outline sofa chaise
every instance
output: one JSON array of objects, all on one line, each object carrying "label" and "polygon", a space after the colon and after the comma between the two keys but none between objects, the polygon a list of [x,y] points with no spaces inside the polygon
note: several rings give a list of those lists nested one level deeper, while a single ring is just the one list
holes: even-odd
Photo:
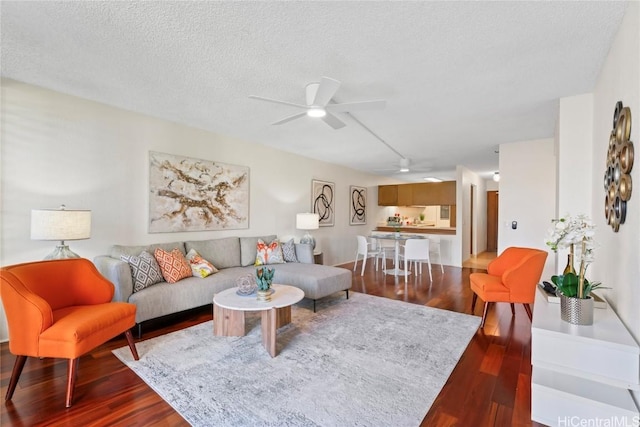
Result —
[{"label": "sofa chaise", "polygon": [[[94,262],[100,273],[115,285],[115,292],[113,300],[132,303],[137,306],[136,319],[139,336],[142,331],[142,323],[148,320],[202,306],[212,303],[214,294],[235,286],[238,278],[244,275],[255,275],[256,246],[259,239],[269,243],[277,237],[272,235],[261,237],[230,237],[217,239],[153,244],[144,246],[129,246],[115,245],[111,247],[108,255],[101,255],[94,258]],[[218,272],[204,278],[198,277],[187,277],[175,283],[161,282],[135,292],[131,267],[121,256],[138,256],[143,250],[153,254],[157,247],[169,251],[176,248],[185,256],[192,248],[217,268]],[[346,298],[352,283],[351,271],[343,268],[314,264],[313,249],[309,244],[294,244],[297,261],[265,266],[275,269],[274,282],[295,286],[304,291],[305,297],[313,300],[314,313],[316,309],[316,300],[340,291],[346,291]]]}]

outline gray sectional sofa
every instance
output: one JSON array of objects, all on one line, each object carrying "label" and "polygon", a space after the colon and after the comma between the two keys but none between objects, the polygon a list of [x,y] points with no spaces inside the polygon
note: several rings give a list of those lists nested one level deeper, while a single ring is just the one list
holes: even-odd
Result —
[{"label": "gray sectional sofa", "polygon": [[[259,238],[266,242],[270,242],[277,237],[273,235],[260,237],[232,237],[217,239],[153,244],[145,246],[128,246],[114,245],[110,250],[108,255],[97,256],[94,260],[95,265],[102,274],[115,285],[114,301],[133,302],[137,306],[136,321],[140,335],[142,322],[163,316],[206,305],[211,304],[215,293],[236,286],[236,279],[242,275],[255,274],[256,245]],[[190,277],[173,284],[162,282],[136,292],[133,291],[133,281],[130,267],[128,263],[120,259],[121,255],[132,255],[137,256],[144,250],[153,253],[157,247],[169,251],[177,247],[184,255],[193,248],[205,259],[211,262],[220,271],[205,278]],[[352,280],[351,271],[343,268],[314,264],[313,250],[311,246],[306,244],[295,244],[298,261],[267,266],[275,269],[274,282],[298,287],[304,291],[305,297],[313,300],[314,312],[316,300],[339,291],[346,291],[347,299]]]}]

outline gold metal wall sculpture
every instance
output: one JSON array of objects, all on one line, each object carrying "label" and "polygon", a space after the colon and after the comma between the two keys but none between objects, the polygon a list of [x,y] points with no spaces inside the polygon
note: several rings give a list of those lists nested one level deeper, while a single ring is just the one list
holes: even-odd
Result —
[{"label": "gold metal wall sculpture", "polygon": [[614,110],[613,127],[610,137],[607,154],[606,169],[604,175],[605,203],[605,218],[614,231],[618,232],[620,225],[625,222],[626,216],[627,201],[631,198],[632,186],[631,172],[634,158],[634,145],[630,140],[632,119],[630,108],[624,107],[622,102],[618,101]]}]

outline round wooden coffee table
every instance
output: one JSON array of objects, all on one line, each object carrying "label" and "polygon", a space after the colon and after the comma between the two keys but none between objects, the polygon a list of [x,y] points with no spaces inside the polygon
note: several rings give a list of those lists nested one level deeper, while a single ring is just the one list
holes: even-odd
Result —
[{"label": "round wooden coffee table", "polygon": [[237,295],[238,288],[236,287],[215,294],[213,299],[214,319],[214,336],[245,336],[245,311],[261,311],[261,323],[262,341],[265,348],[272,358],[277,355],[276,344],[276,333],[277,329],[291,322],[291,306],[304,298],[304,292],[298,288],[286,285],[272,284],[274,291],[269,302],[258,301],[255,294],[250,296]]}]

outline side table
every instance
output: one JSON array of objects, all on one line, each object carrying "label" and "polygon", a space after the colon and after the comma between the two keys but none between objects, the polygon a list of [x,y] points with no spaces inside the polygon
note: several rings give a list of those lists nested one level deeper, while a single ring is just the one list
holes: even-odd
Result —
[{"label": "side table", "polygon": [[[587,326],[573,325],[561,320],[560,305],[547,302],[541,290],[537,288],[533,313],[531,359],[532,366],[531,403],[531,420],[551,426],[582,425],[605,425],[605,421],[626,420],[622,425],[632,425],[633,421],[640,419],[640,413],[631,394],[631,390],[640,390],[640,374],[639,370],[640,348],[611,308],[594,310],[594,324]],[[603,423],[590,424],[595,420]]]},{"label": "side table", "polygon": [[314,256],[314,263],[322,265],[323,263],[323,252],[318,250],[314,250],[313,254]]}]

